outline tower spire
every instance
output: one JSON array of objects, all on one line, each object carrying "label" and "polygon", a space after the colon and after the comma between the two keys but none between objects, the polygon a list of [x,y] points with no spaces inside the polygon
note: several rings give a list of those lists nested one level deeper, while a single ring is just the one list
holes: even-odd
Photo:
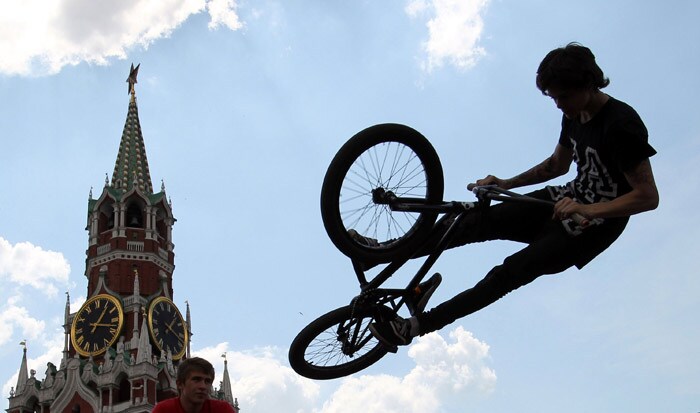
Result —
[{"label": "tower spire", "polygon": [[154,192],[147,160],[144,141],[142,134],[135,95],[135,86],[140,64],[134,68],[132,63],[130,74],[127,80],[129,84],[129,92],[131,96],[128,111],[127,117],[123,131],[118,154],[112,178],[111,186],[116,189],[128,191],[135,187],[142,192],[150,195]]},{"label": "tower spire", "polygon": [[231,383],[227,365],[226,353],[223,353],[222,356],[224,359],[224,365],[223,378],[220,391],[223,391],[224,400],[231,404],[234,404],[234,401],[231,387]]},{"label": "tower spire", "polygon": [[19,343],[23,346],[23,356],[18,374],[17,383],[15,387],[15,393],[20,394],[22,393],[27,382],[29,377],[28,374],[27,363],[27,359],[26,352],[27,354],[26,339]]},{"label": "tower spire", "polygon": [[62,360],[61,365],[64,366],[68,359],[69,353],[70,329],[70,296],[68,291],[66,291],[66,302],[64,312],[64,343],[63,356]]}]

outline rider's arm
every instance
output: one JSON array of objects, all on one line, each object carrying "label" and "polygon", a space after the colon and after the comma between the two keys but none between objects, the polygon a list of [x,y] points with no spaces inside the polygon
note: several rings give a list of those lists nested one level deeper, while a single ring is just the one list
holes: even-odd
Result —
[{"label": "rider's arm", "polygon": [[623,173],[632,188],[631,191],[611,201],[585,205],[577,203],[569,198],[565,198],[556,204],[554,212],[555,216],[564,218],[576,212],[587,218],[607,218],[627,216],[655,209],[659,202],[659,196],[649,159],[647,158]]},{"label": "rider's arm", "polygon": [[565,147],[558,143],[553,154],[539,164],[520,174],[508,179],[500,179],[492,175],[487,176],[487,177],[476,182],[477,185],[484,185],[495,184],[504,189],[510,189],[545,182],[567,173],[573,160],[573,149]]}]

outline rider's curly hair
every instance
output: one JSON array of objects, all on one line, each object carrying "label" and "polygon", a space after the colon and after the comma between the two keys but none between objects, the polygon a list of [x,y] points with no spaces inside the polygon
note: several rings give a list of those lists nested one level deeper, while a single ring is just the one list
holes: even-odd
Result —
[{"label": "rider's curly hair", "polygon": [[578,43],[572,42],[565,46],[553,50],[547,54],[540,64],[537,71],[536,84],[539,90],[545,95],[550,88],[569,89],[586,89],[590,88],[601,89],[606,87],[610,82],[596,62],[595,57],[589,48],[585,47]]}]

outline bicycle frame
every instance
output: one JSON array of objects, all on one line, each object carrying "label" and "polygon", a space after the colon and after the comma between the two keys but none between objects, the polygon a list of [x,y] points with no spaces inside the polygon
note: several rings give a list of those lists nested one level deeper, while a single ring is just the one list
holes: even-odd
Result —
[{"label": "bicycle frame", "polygon": [[[554,202],[535,198],[503,189],[493,185],[470,187],[477,198],[477,202],[462,202],[454,201],[435,204],[428,204],[422,199],[397,197],[391,192],[380,188],[373,190],[373,202],[388,205],[392,210],[404,212],[437,212],[444,215],[435,223],[434,228],[444,225],[445,220],[454,218],[432,252],[428,254],[424,262],[405,288],[379,288],[418,252],[416,251],[398,256],[393,260],[372,279],[368,280],[360,262],[352,260],[353,268],[360,284],[361,293],[352,300],[354,304],[367,302],[373,305],[388,305],[396,312],[406,303],[410,292],[415,289],[424,278],[440,256],[447,248],[450,242],[456,233],[456,229],[468,212],[480,208],[488,207],[491,201],[530,203],[552,206]],[[413,314],[413,310],[409,305],[409,309]]]}]

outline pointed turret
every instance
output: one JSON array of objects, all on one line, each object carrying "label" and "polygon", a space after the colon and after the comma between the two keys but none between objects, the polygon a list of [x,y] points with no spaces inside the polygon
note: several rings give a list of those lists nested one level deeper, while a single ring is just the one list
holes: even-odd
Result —
[{"label": "pointed turret", "polygon": [[[190,309],[189,302],[185,300],[186,306],[186,326],[188,333],[188,335],[191,339],[192,333],[191,322]],[[190,340],[187,341],[186,358],[190,358]]]},{"label": "pointed turret", "polygon": [[131,190],[135,186],[142,192],[146,194],[153,194],[153,188],[146,155],[145,146],[139,119],[134,86],[140,65],[134,68],[132,63],[131,73],[128,79],[131,97],[127,116],[112,177],[112,188],[123,190],[125,192]]},{"label": "pointed turret", "polygon": [[69,353],[70,331],[70,323],[71,325],[70,316],[70,297],[69,292],[66,292],[66,302],[64,312],[64,342],[63,355],[61,363],[61,366],[65,366],[68,359]]},{"label": "pointed turret", "polygon": [[24,390],[25,386],[29,378],[27,365],[27,361],[26,352],[27,354],[26,341],[24,340],[19,344],[23,346],[23,356],[18,374],[17,383],[15,387],[15,394],[21,394]]},{"label": "pointed turret", "polygon": [[151,363],[152,359],[151,344],[149,340],[149,336],[145,313],[144,315],[138,344],[136,364],[147,362]]},{"label": "pointed turret", "polygon": [[223,392],[224,400],[233,405],[234,404],[234,400],[231,388],[231,383],[227,366],[227,362],[226,353],[221,356],[224,358],[224,363],[223,380],[221,384],[221,390]]}]

